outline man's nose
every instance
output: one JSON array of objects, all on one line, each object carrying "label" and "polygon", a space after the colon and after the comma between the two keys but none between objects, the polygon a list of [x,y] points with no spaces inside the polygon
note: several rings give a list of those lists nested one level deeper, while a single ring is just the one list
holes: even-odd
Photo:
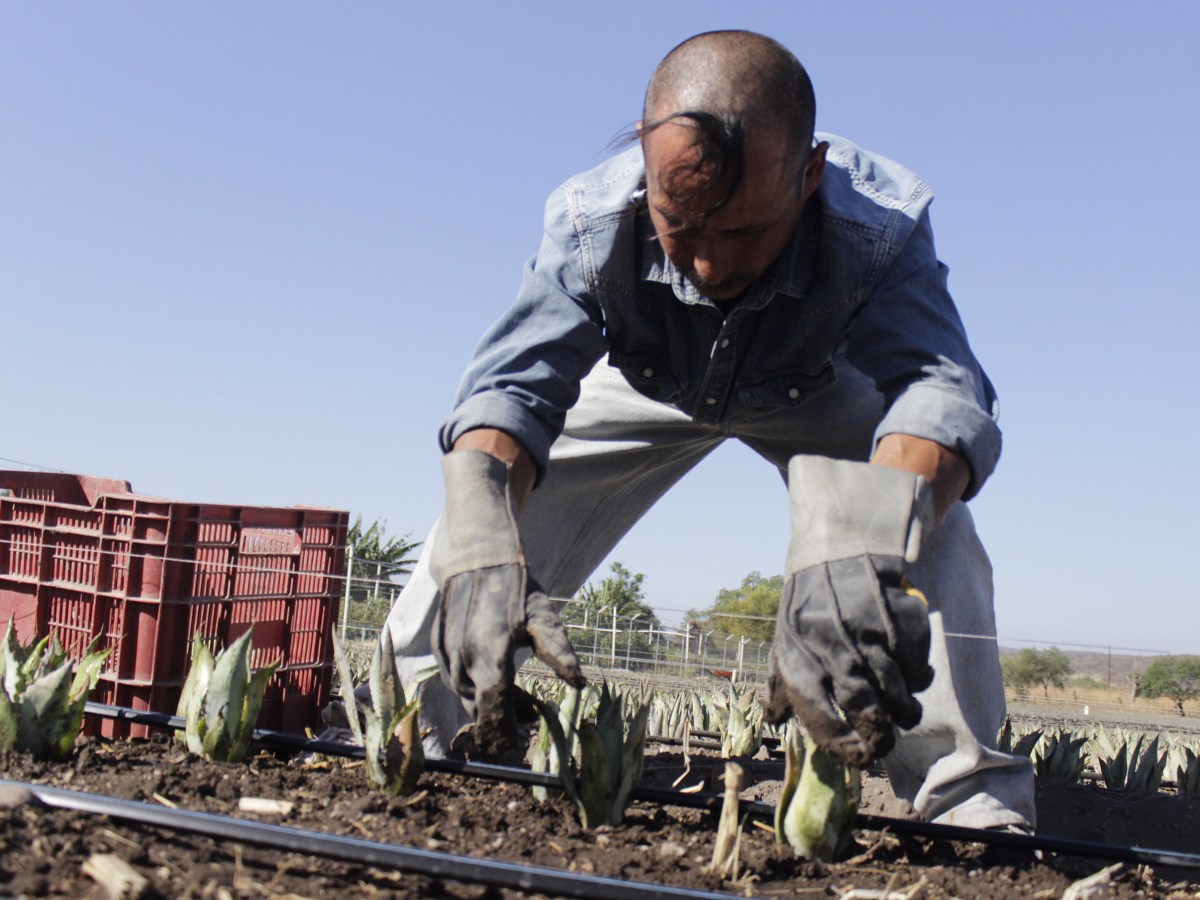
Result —
[{"label": "man's nose", "polygon": [[731,275],[734,269],[732,255],[723,247],[719,241],[707,240],[698,240],[695,245],[693,255],[693,268],[697,276],[705,282],[714,285],[719,284]]}]

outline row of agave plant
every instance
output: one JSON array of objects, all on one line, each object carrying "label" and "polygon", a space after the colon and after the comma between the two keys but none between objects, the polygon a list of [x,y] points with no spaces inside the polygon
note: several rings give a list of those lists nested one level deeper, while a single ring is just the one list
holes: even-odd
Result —
[{"label": "row of agave plant", "polygon": [[[560,775],[564,793],[575,806],[584,829],[620,824],[642,770],[646,737],[654,709],[658,726],[676,716],[683,701],[606,684],[575,690],[562,685],[554,692],[525,681],[542,722],[532,750],[534,769]],[[25,752],[44,759],[68,759],[80,731],[87,694],[97,683],[107,652],[90,647],[78,664],[70,659],[54,637],[21,646],[10,621],[0,653],[0,752]],[[182,688],[177,714],[184,719],[183,739],[190,751],[208,760],[230,763],[243,760],[251,749],[254,729],[274,664],[252,672],[250,630],[214,656],[203,641],[194,640],[189,673]],[[369,665],[367,697],[356,695],[348,658],[335,636],[335,657],[349,726],[365,750],[365,773],[372,786],[396,795],[415,791],[425,763],[418,723],[419,686],[405,694],[386,631]],[[776,819],[776,836],[806,858],[830,858],[846,845],[858,804],[860,775],[817,749],[797,727],[784,732],[788,769]],[[727,702],[711,699],[694,707],[700,729],[717,725],[725,737],[728,756],[751,755],[762,742],[762,710],[750,695],[732,688]],[[737,811],[738,765],[729,763],[727,794],[712,869],[735,876],[740,821]],[[552,791],[538,786],[534,796],[545,801]]]},{"label": "row of agave plant", "polygon": [[1122,728],[1107,729],[1097,725],[1076,731],[1063,728],[1035,729],[1016,737],[1011,722],[1006,722],[999,739],[1000,750],[1032,757],[1036,775],[1079,782],[1087,771],[1097,772],[1107,788],[1116,791],[1155,793],[1171,778],[1179,795],[1200,795],[1200,741],[1183,739],[1169,732],[1151,737],[1145,733]]},{"label": "row of agave plant", "polygon": [[[785,751],[785,780],[776,811],[775,836],[807,859],[830,859],[846,848],[860,800],[860,773],[819,750],[794,722],[780,732],[763,724],[763,708],[751,692],[731,684],[727,692],[671,692],[604,683],[575,689],[556,681],[522,677],[520,681],[542,719],[530,752],[533,769],[560,775],[563,793],[575,807],[584,829],[620,824],[641,774],[647,734],[684,738],[697,731],[720,733],[722,755],[731,760],[755,755],[766,732],[778,735]],[[53,637],[22,647],[10,623],[0,653],[0,751],[15,750],[50,759],[69,758],[81,724],[86,696],[97,681],[107,652],[90,647],[76,665]],[[998,740],[1002,750],[1032,756],[1038,776],[1079,780],[1092,760],[1109,789],[1155,791],[1172,771],[1179,793],[1200,794],[1200,754],[1195,747],[1179,740],[1096,728],[1078,734],[1061,729],[1039,730],[1017,736],[1008,722]],[[348,658],[335,636],[335,657],[349,726],[366,751],[365,774],[373,787],[398,795],[415,791],[425,763],[418,721],[420,685],[402,686],[386,630],[368,669],[366,697],[355,692]],[[248,754],[265,689],[276,666],[251,671],[251,632],[247,632],[215,656],[199,639],[193,645],[191,667],[181,693],[178,712],[185,722],[183,737],[189,750],[211,761],[236,762]],[[735,874],[739,826],[736,800],[741,768],[731,761],[726,772],[727,794],[712,865],[712,870]],[[545,801],[555,792],[536,786],[534,796]]]}]

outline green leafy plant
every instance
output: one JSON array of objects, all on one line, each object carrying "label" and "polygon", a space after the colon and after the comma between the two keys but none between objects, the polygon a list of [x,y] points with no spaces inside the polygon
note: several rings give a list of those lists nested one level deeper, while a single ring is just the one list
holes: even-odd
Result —
[{"label": "green leafy plant", "polygon": [[81,727],[87,696],[98,680],[103,663],[111,651],[96,651],[99,635],[91,642],[77,665],[69,658],[55,637],[44,638],[29,645],[21,645],[17,640],[14,624],[10,618],[0,655],[0,752],[13,750],[30,754],[39,759],[60,760],[70,756]]},{"label": "green leafy plant", "polygon": [[791,722],[784,738],[786,758],[785,779],[776,810],[775,826],[777,842],[789,844],[798,855],[808,860],[829,861],[842,853],[849,844],[861,797],[861,774],[857,767],[848,765],[819,747],[796,723]]},{"label": "green leafy plant", "polygon": [[[577,726],[581,707],[588,705],[584,693],[596,689],[590,684],[581,689],[574,689],[564,683],[565,690],[559,703],[549,699],[542,699],[538,710],[543,715],[555,715],[565,740],[565,757],[572,760],[578,753],[578,737]],[[543,721],[531,749],[530,765],[533,771],[562,775],[564,769],[559,744],[554,738],[551,727]],[[560,796],[562,792],[540,785],[532,788],[535,798],[543,802],[553,796]]]},{"label": "green leafy plant", "polygon": [[641,774],[644,756],[646,729],[650,708],[649,702],[642,702],[632,717],[626,717],[624,700],[605,683],[600,690],[594,720],[579,721],[577,729],[580,784],[576,784],[572,748],[560,721],[558,709],[544,702],[535,701],[544,727],[548,730],[556,749],[564,791],[577,808],[583,828],[592,829],[605,824],[620,825],[629,798]]},{"label": "green leafy plant", "polygon": [[334,645],[341,693],[350,727],[356,738],[364,747],[368,779],[373,785],[390,794],[401,795],[412,793],[424,768],[425,759],[419,726],[419,684],[411,702],[406,697],[397,667],[390,630],[385,628],[371,661],[368,679],[370,705],[360,710],[346,652],[334,635]]},{"label": "green leafy plant", "polygon": [[1200,755],[1190,748],[1181,748],[1182,760],[1176,767],[1176,782],[1177,790],[1180,795],[1200,795]]},{"label": "green leafy plant", "polygon": [[252,674],[250,664],[252,627],[214,657],[199,635],[194,636],[191,658],[191,666],[182,688],[177,714],[185,720],[185,739],[188,749],[206,759],[219,762],[238,762],[248,754],[267,685],[279,663],[274,663]]},{"label": "green leafy plant", "polygon": [[1168,755],[1166,751],[1159,753],[1159,740],[1157,736],[1142,751],[1145,735],[1138,735],[1133,744],[1123,743],[1113,756],[1099,759],[1099,767],[1106,786],[1111,790],[1153,793],[1159,791],[1166,768]]},{"label": "green leafy plant", "polygon": [[728,714],[722,734],[722,757],[726,759],[740,757],[753,756],[762,744],[763,709],[749,689],[739,692],[735,685],[731,684],[728,706]]},{"label": "green leafy plant", "polygon": [[1053,734],[1048,734],[1043,737],[1041,749],[1034,758],[1035,774],[1040,777],[1063,779],[1073,782],[1080,782],[1088,758],[1086,750],[1088,742],[1087,737],[1073,737],[1069,731],[1061,730]]},{"label": "green leafy plant", "polygon": [[1005,724],[998,739],[998,748],[1001,752],[1021,756],[1031,756],[1034,749],[1042,737],[1044,731],[1040,729],[1029,732],[1018,738],[1014,744],[1014,732],[1012,726],[1011,719],[1006,719]]}]

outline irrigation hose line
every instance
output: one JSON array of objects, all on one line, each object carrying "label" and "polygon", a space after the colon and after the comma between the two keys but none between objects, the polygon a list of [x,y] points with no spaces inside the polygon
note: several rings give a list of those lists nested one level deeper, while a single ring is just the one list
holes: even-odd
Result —
[{"label": "irrigation hose line", "polygon": [[26,791],[46,806],[89,813],[141,824],[200,834],[226,842],[233,840],[285,851],[303,853],[350,862],[396,869],[435,878],[563,897],[615,900],[645,900],[649,898],[680,898],[684,900],[728,900],[729,894],[568,872],[552,868],[510,863],[293,828],[239,818],[166,807],[154,804],[22,782],[0,780],[0,789]]},{"label": "irrigation hose line", "polygon": [[[1200,854],[1058,837],[1038,833],[1033,835],[978,829],[859,813],[855,826],[862,829],[963,842],[981,843],[1031,851],[1042,851],[1141,864],[1166,866],[1200,871]],[[427,770],[561,789],[562,783],[558,776],[521,767],[446,759],[426,759]],[[265,730],[255,730],[255,740],[263,746],[286,751],[316,753],[352,758],[363,758],[366,754],[361,746],[309,738],[294,734]],[[685,793],[680,791],[639,786],[634,788],[633,798],[653,803],[701,809],[720,810],[724,794],[712,792]],[[88,702],[84,712],[95,716],[181,730],[186,726],[182,717]],[[744,800],[740,804],[741,813],[774,819],[775,807],[761,802]]]}]

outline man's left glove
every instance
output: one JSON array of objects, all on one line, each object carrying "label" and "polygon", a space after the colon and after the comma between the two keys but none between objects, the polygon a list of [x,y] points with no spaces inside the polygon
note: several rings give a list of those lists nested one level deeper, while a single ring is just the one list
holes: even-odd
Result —
[{"label": "man's left glove", "polygon": [[926,479],[895,468],[810,456],[796,456],[789,462],[789,491],[792,503],[793,534],[787,561],[787,573],[769,665],[768,720],[778,724],[794,713],[820,746],[848,763],[861,766],[892,749],[895,727],[912,728],[919,722],[922,710],[914,695],[931,685],[934,673],[928,663],[930,636],[926,599],[904,578],[907,567],[917,559],[923,534],[933,526],[933,502]]},{"label": "man's left glove", "polygon": [[546,594],[528,576],[515,518],[506,463],[477,450],[458,450],[444,455],[442,463],[447,499],[429,566],[441,593],[434,623],[433,648],[445,683],[465,699],[468,710],[475,718],[472,735],[477,753],[493,758],[511,746],[516,736],[515,687],[515,652],[526,645],[564,680],[579,688],[585,681],[566,631]]}]

